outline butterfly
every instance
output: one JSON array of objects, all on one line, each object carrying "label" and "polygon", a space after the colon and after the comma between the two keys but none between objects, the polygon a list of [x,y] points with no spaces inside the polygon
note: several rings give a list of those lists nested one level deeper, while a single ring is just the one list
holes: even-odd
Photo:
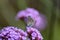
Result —
[{"label": "butterfly", "polygon": [[29,17],[25,18],[26,25],[29,26],[33,26],[34,25],[34,21],[31,16],[27,16]]}]

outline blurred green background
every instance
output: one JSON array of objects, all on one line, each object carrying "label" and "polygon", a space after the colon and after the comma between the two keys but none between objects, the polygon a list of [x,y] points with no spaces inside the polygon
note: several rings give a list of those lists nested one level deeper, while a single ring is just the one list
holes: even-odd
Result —
[{"label": "blurred green background", "polygon": [[16,26],[20,28],[25,30],[25,23],[21,20],[22,21],[17,21],[16,22],[15,17],[17,13],[17,12],[28,7],[35,8],[36,9],[43,14],[47,16],[48,22],[47,28],[43,31],[42,30],[42,34],[44,38],[44,40],[60,40],[60,12],[59,14],[60,10],[58,3],[59,4],[57,1],[58,0],[0,0],[0,29],[7,26]]}]

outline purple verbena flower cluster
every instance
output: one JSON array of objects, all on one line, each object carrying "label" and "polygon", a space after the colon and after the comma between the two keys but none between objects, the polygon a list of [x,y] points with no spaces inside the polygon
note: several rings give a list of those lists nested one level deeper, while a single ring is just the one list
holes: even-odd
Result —
[{"label": "purple verbena flower cluster", "polygon": [[47,23],[46,17],[38,12],[38,11],[32,8],[28,8],[26,9],[18,12],[18,13],[16,17],[16,21],[17,20],[23,19],[27,24],[27,26],[32,26],[40,30],[40,29],[44,29]]},{"label": "purple verbena flower cluster", "polygon": [[31,40],[43,40],[43,38],[39,31],[35,28],[29,27],[27,27],[27,31],[26,31],[28,35],[28,38]]},{"label": "purple verbena flower cluster", "polygon": [[3,28],[0,32],[0,40],[26,40],[27,33],[26,33],[22,30],[12,26],[7,26],[9,27]]},{"label": "purple verbena flower cluster", "polygon": [[27,27],[27,29],[25,33],[23,30],[22,30],[12,26],[10,26],[3,28],[0,32],[0,40],[43,40],[43,38],[39,31],[36,29],[31,27]]}]

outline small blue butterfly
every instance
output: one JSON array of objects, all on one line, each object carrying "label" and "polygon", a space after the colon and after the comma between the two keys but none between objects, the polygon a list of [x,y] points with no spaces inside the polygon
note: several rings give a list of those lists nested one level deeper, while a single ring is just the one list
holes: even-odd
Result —
[{"label": "small blue butterfly", "polygon": [[34,24],[34,20],[30,17],[32,16],[27,16],[29,17],[25,18],[25,23],[26,21],[27,26],[33,26]]}]

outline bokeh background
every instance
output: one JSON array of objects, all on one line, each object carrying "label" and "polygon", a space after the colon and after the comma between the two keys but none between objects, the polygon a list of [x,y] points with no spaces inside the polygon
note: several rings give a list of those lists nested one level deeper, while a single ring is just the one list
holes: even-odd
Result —
[{"label": "bokeh background", "polygon": [[17,21],[16,22],[15,17],[18,11],[22,10],[28,7],[34,8],[46,16],[48,21],[48,24],[46,29],[42,31],[41,32],[44,38],[44,40],[60,40],[60,12],[59,14],[60,10],[58,3],[59,5],[59,1],[55,0],[0,0],[0,29],[4,28],[2,27],[11,26],[15,26],[25,30],[25,26],[26,26],[24,22],[25,21],[19,20],[21,21]]}]

